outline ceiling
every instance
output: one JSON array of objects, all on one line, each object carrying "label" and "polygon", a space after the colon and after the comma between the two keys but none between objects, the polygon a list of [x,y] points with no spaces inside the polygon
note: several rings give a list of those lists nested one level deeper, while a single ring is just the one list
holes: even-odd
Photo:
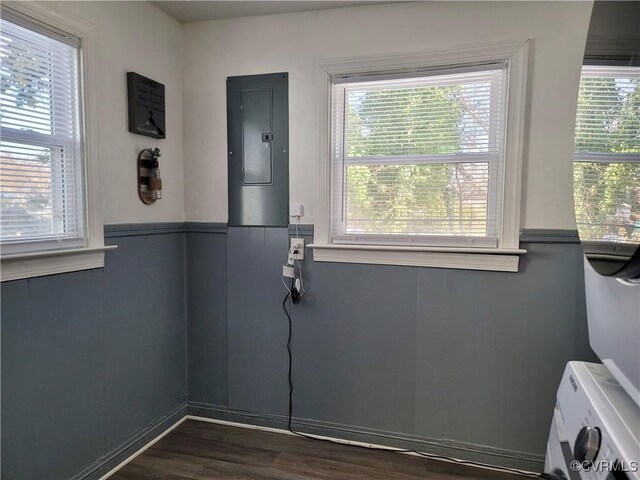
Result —
[{"label": "ceiling", "polygon": [[184,0],[182,1],[152,1],[153,4],[177,20],[183,23],[189,22],[237,17],[308,11],[331,9],[351,6],[368,5],[378,3],[392,3],[387,0],[361,1],[251,1],[238,0],[234,1],[198,1]]}]

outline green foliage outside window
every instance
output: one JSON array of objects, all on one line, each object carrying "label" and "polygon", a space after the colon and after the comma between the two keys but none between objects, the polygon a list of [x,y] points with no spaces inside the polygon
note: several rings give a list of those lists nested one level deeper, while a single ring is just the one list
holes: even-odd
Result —
[{"label": "green foliage outside window", "polygon": [[575,139],[575,152],[595,152],[611,154],[611,163],[580,161],[574,162],[574,197],[577,222],[582,240],[626,242],[638,242],[640,238],[640,163],[625,163],[622,156],[616,158],[615,154],[640,153],[640,78],[625,79],[590,77],[583,77],[579,92]]},{"label": "green foliage outside window", "polygon": [[[488,165],[486,162],[413,164],[409,161],[383,164],[348,164],[345,171],[347,233],[357,233],[486,235]],[[466,103],[461,86],[440,86],[397,89],[362,90],[348,95],[346,105],[347,125],[345,129],[347,158],[445,154],[461,152],[464,141],[471,148],[482,149],[473,143],[473,139],[478,136],[478,122],[473,120],[474,108]],[[427,112],[439,112],[435,116]]]}]

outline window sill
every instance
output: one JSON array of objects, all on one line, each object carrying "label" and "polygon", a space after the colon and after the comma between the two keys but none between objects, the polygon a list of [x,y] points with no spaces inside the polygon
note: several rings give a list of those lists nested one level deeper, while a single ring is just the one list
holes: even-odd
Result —
[{"label": "window sill", "polygon": [[118,247],[114,245],[110,246],[72,249],[56,251],[47,251],[3,256],[0,261],[1,267],[1,282],[70,272],[104,267],[104,252]]},{"label": "window sill", "polygon": [[319,244],[312,244],[308,246],[314,249],[313,260],[323,262],[353,263],[412,266],[474,270],[481,270],[511,272],[518,272],[519,256],[527,253],[525,249],[441,247],[413,247],[391,246],[353,245]]}]

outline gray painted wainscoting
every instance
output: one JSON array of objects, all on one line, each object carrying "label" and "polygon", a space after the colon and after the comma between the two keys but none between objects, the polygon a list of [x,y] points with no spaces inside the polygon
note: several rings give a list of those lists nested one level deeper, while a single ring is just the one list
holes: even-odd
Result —
[{"label": "gray painted wainscoting", "polygon": [[[287,322],[281,306],[286,291],[279,278],[293,228],[229,228],[224,224],[170,223],[107,226],[106,241],[119,247],[108,253],[104,269],[2,283],[2,477],[8,479],[96,479],[188,412],[195,415],[285,428],[287,418]],[[522,260],[519,274],[508,273],[312,262],[309,248],[303,263],[307,292],[300,306],[293,307],[294,403],[295,426],[305,431],[380,444],[401,446],[497,464],[540,470],[556,388],[566,361],[575,359],[596,360],[587,342],[581,252],[573,232],[523,231],[522,241],[529,252]],[[303,225],[300,230],[309,243],[313,234],[312,226]]]},{"label": "gray painted wainscoting", "polygon": [[187,309],[189,321],[187,326],[188,344],[188,398],[206,399],[215,404],[227,405],[227,350],[226,346],[227,314],[227,286],[226,255],[227,245],[226,226],[218,230],[212,229],[204,230],[196,227],[188,228],[186,265],[189,278],[189,286],[187,294]]},{"label": "gray painted wainscoting", "polygon": [[[581,249],[573,232],[524,231],[522,240],[529,253],[521,259],[520,273],[510,273],[312,262],[310,248],[303,263],[306,294],[301,305],[292,307],[294,408],[295,424],[306,431],[383,444],[409,447],[497,464],[541,470],[557,386],[567,360],[597,360],[588,345]],[[287,399],[287,320],[281,305],[286,292],[280,280],[281,266],[286,260],[288,235],[296,229],[248,227],[225,229],[211,226],[215,232],[190,235],[188,252],[189,304],[189,414],[280,427],[286,427]],[[312,237],[311,226],[302,226],[308,243]]]},{"label": "gray painted wainscoting", "polygon": [[117,249],[106,253],[106,268],[3,283],[1,287],[2,349],[2,478],[7,480],[97,478],[185,415],[186,394],[185,307],[185,236],[183,223],[148,226],[118,226],[106,229],[107,243],[119,245]]}]

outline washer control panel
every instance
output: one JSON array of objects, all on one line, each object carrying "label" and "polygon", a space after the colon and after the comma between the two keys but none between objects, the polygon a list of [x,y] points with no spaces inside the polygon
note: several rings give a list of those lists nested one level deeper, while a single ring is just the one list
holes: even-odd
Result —
[{"label": "washer control panel", "polygon": [[587,479],[627,479],[640,480],[640,408],[626,393],[615,379],[603,365],[583,362],[570,362],[566,368],[558,392],[556,421],[558,429],[563,432],[571,449],[572,458],[567,467],[576,478]]}]

